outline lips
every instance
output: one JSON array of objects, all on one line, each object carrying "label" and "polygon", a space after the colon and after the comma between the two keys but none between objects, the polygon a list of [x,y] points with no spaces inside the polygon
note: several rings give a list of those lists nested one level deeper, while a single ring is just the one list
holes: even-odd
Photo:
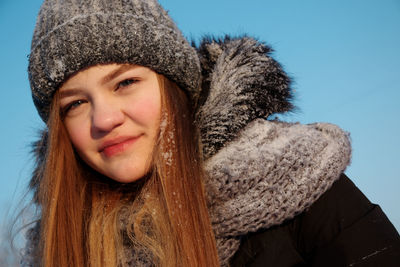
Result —
[{"label": "lips", "polygon": [[122,153],[140,138],[140,134],[139,136],[129,137],[120,137],[105,141],[100,147],[99,152],[103,154],[107,157],[111,157],[118,154]]}]

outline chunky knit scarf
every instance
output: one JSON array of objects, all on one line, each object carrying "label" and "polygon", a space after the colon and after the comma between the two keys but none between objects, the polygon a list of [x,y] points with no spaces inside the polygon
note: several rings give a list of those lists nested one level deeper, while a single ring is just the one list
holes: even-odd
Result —
[{"label": "chunky knit scarf", "polygon": [[306,125],[275,122],[258,119],[249,124],[240,134],[239,138],[222,149],[206,162],[206,169],[210,177],[206,185],[210,209],[210,214],[217,241],[217,246],[221,262],[224,266],[240,246],[240,238],[248,233],[280,224],[285,220],[292,218],[306,209],[328,189],[344,170],[350,161],[350,144],[347,134],[332,124],[316,124]]},{"label": "chunky knit scarf", "polygon": [[[291,98],[290,81],[277,62],[270,57],[271,49],[266,45],[248,37],[236,38],[227,37],[222,39],[205,38],[198,48],[199,56],[203,72],[203,81],[196,121],[201,133],[207,174],[206,191],[212,225],[215,233],[221,265],[226,266],[240,244],[240,239],[246,234],[280,224],[285,220],[292,218],[306,209],[327,190],[346,168],[350,161],[351,148],[348,134],[333,124],[321,123],[306,125],[267,120],[272,114],[285,112],[292,109]],[[31,255],[38,238],[37,226],[28,232],[28,239],[22,266],[33,266],[36,259]],[[137,266],[148,266],[148,261],[142,258],[140,253],[133,253],[128,265]],[[33,177],[33,185],[38,177]]]}]

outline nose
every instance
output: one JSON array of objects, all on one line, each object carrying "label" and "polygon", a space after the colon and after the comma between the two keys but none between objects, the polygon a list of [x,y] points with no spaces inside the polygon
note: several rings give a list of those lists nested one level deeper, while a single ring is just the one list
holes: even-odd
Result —
[{"label": "nose", "polygon": [[121,107],[118,103],[110,99],[104,98],[94,103],[92,110],[91,118],[92,122],[92,132],[99,134],[106,133],[111,131],[115,128],[123,124],[125,117]]}]

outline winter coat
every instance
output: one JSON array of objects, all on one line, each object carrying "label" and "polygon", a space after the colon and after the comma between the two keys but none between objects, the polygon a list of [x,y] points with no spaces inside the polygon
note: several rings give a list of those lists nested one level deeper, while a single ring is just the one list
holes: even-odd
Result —
[{"label": "winter coat", "polygon": [[[308,262],[308,249],[318,247],[320,240],[330,241],[338,232],[337,227],[344,225],[343,229],[347,229],[340,217],[326,217],[326,227],[332,225],[333,229],[320,232],[307,231],[316,225],[325,226],[319,219],[321,215],[330,215],[320,211],[326,195],[334,195],[328,199],[343,199],[342,191],[331,190],[326,192],[345,170],[350,161],[351,148],[348,134],[335,125],[324,123],[304,125],[297,123],[285,123],[270,118],[275,114],[293,110],[290,80],[281,67],[271,56],[272,50],[265,44],[249,37],[232,38],[227,37],[223,39],[205,38],[197,49],[201,64],[203,78],[202,89],[198,103],[193,103],[196,107],[196,122],[201,134],[206,171],[208,175],[205,185],[211,223],[215,234],[221,265],[246,266],[252,262],[264,261],[264,256],[274,261],[277,256],[286,259],[297,253]],[[36,190],[42,169],[46,142],[46,132],[36,146],[37,167],[31,182],[32,190]],[[358,228],[351,228],[347,236],[356,235],[355,241],[347,238],[342,246],[353,251],[350,255],[356,255],[357,249],[367,235],[364,231],[357,233]],[[35,261],[31,253],[37,244],[37,226],[29,232],[24,261],[25,267]],[[334,212],[348,212],[350,217],[361,218],[357,210],[349,210],[344,206],[335,207],[335,201],[327,201]],[[282,243],[285,248],[276,252],[271,245],[274,240]],[[131,258],[128,262],[134,262],[136,266],[144,266],[146,261],[139,258]],[[354,196],[352,190],[343,190],[350,201]],[[304,242],[304,246],[293,247],[293,242]],[[298,231],[299,236],[291,237],[294,230]],[[397,233],[392,230],[393,239],[398,239]],[[371,225],[368,230],[373,232],[377,230]],[[386,224],[390,224],[382,213]],[[316,214],[309,217],[307,213]]]}]

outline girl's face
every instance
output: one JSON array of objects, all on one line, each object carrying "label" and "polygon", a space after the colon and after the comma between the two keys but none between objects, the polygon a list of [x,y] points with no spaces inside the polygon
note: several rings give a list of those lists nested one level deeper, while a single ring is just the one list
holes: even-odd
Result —
[{"label": "girl's face", "polygon": [[80,156],[89,166],[113,180],[124,183],[136,181],[145,175],[149,169],[153,148],[157,139],[161,113],[161,102],[160,89],[156,73],[150,69],[142,66],[122,64],[111,64],[94,66],[79,72],[63,83],[60,89],[60,106],[64,123],[73,145]]}]

